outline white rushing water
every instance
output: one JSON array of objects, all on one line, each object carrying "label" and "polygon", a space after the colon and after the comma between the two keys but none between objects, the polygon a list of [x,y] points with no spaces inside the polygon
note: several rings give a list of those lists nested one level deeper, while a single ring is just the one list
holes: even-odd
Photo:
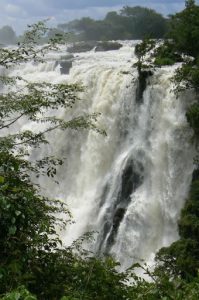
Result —
[{"label": "white rushing water", "polygon": [[[49,148],[43,150],[43,156],[47,151],[66,158],[66,162],[58,171],[59,186],[47,180],[40,183],[45,187],[45,191],[48,195],[61,198],[68,203],[75,221],[66,231],[61,233],[63,241],[68,245],[87,231],[95,231],[95,242],[90,246],[91,250],[97,253],[109,253],[122,263],[122,268],[128,268],[132,263],[142,259],[151,262],[155,253],[160,247],[168,245],[178,238],[177,221],[189,189],[193,167],[193,147],[190,142],[192,134],[185,119],[186,102],[182,97],[177,99],[172,91],[172,85],[170,79],[174,71],[174,67],[168,67],[157,70],[154,74],[148,78],[147,84],[142,100],[137,99],[136,94],[138,84],[136,68],[132,65],[136,62],[133,46],[128,42],[118,51],[78,53],[74,55],[73,65],[69,74],[60,74],[60,64],[55,63],[64,53],[64,49],[59,53],[49,55],[46,63],[37,65],[30,63],[12,71],[12,75],[24,76],[28,80],[70,83],[79,82],[85,86],[85,91],[82,98],[70,112],[60,110],[60,116],[67,118],[79,113],[100,112],[99,126],[106,129],[107,137],[103,136],[92,131],[75,132],[71,131],[54,133],[50,136],[51,142]],[[33,123],[21,124],[22,129],[33,128]]]}]

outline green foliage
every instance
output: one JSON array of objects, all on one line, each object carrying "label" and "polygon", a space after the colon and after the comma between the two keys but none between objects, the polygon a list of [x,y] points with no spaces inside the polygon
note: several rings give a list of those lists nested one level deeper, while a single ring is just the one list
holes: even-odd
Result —
[{"label": "green foliage", "polygon": [[[186,1],[186,5],[185,9],[181,12],[177,14],[172,18],[171,27],[171,33],[170,35],[175,43],[175,48],[179,53],[185,57],[184,62],[180,68],[178,68],[174,77],[174,81],[176,85],[176,92],[178,93],[184,90],[191,90],[195,91],[196,97],[198,101],[199,83],[199,64],[198,60],[199,46],[198,40],[199,36],[199,6],[195,5],[195,1],[190,1]],[[198,127],[199,123],[198,121],[199,117],[198,102],[189,108],[186,115],[189,123],[193,129],[195,134],[195,139],[198,140],[199,134]],[[189,57],[185,56],[189,54]]]},{"label": "green foliage", "polygon": [[104,19],[105,20],[94,20],[88,17],[78,20],[74,20],[68,23],[64,24],[59,24],[57,28],[60,28],[66,32],[71,32],[75,33],[79,40],[100,40],[133,39],[141,39],[149,35],[153,38],[162,38],[167,31],[167,21],[164,17],[153,10],[137,6],[138,7],[130,7],[126,6],[118,13],[113,11],[108,13]]},{"label": "green foliage", "polygon": [[[152,67],[151,63],[151,59],[149,54],[154,48],[156,44],[157,43],[153,40],[146,38],[145,37],[142,42],[137,44],[135,47],[135,55],[137,56],[138,60],[135,66],[137,66],[138,71],[139,75],[142,75],[142,70],[148,69]],[[146,57],[148,54],[148,58]]]},{"label": "green foliage", "polygon": [[166,19],[163,18],[161,14],[159,14],[155,11],[154,10],[139,6],[133,7],[131,7],[127,6],[122,9],[120,14],[123,18],[123,21],[127,28],[127,29],[131,35],[132,40],[133,39],[142,39],[146,37],[144,36],[149,36],[152,38],[162,38],[166,32],[167,30],[167,23]]},{"label": "green foliage", "polygon": [[196,104],[191,105],[188,110],[186,114],[187,119],[190,125],[193,129],[195,134],[195,139],[198,140],[199,136],[199,105],[198,103],[194,103]]},{"label": "green foliage", "polygon": [[154,42],[156,41],[146,38],[141,41],[143,42],[137,44],[135,47],[135,53],[139,60],[144,59],[144,58],[146,55],[147,54],[154,48],[156,43]]},{"label": "green foliage", "polygon": [[16,289],[16,290],[6,294],[6,295],[1,298],[3,300],[37,300],[37,298],[30,293],[24,286],[21,286]]},{"label": "green foliage", "polygon": [[[41,21],[36,24],[30,25],[28,26],[29,30],[25,32],[25,33],[18,44],[18,47],[14,49],[8,48],[0,48],[0,65],[7,68],[13,65],[14,65],[18,64],[22,62],[26,62],[31,60],[38,61],[43,61],[44,56],[50,49],[55,50],[56,48],[56,43],[60,41],[60,38],[51,39],[48,45],[35,49],[35,45],[37,45],[42,38],[47,34],[48,30],[47,25],[46,27],[46,22],[41,22]],[[14,82],[15,79],[11,80]]]},{"label": "green foliage", "polygon": [[168,57],[162,57],[164,58],[158,57],[157,57],[155,61],[155,64],[158,66],[172,65],[176,62],[175,61]]},{"label": "green foliage", "polygon": [[184,63],[181,68],[178,68],[174,77],[174,81],[177,85],[176,91],[179,92],[183,90],[190,89],[192,89],[196,91],[196,93],[198,92],[199,88],[199,67],[198,63],[196,64],[193,62],[188,61]]},{"label": "green foliage", "polygon": [[180,54],[176,52],[175,51],[174,44],[172,41],[166,40],[164,42],[156,48],[153,55],[155,58],[154,63],[156,66],[171,65],[172,65],[177,62],[182,62],[182,58]]},{"label": "green foliage", "polygon": [[175,41],[175,49],[178,51],[187,55],[193,56],[195,59],[198,55],[199,51],[199,29],[198,31],[199,23],[199,6],[195,5],[195,1],[191,0],[192,1],[186,1],[186,5],[185,9],[181,12],[176,14],[177,15],[172,16],[170,24],[170,30],[169,37]]},{"label": "green foliage", "polygon": [[[199,6],[196,5],[194,1],[186,1],[185,9],[171,17],[170,24],[170,28],[167,39],[162,42],[158,41],[155,42],[149,39],[145,39],[141,44],[137,45],[135,53],[138,57],[138,61],[137,65],[139,74],[143,67],[147,66],[151,68],[154,67],[160,67],[166,65],[172,65],[180,62],[182,63],[175,73],[173,80],[175,87],[175,91],[177,95],[184,90],[193,90],[198,100],[199,82],[199,59],[198,55],[199,51],[199,46],[198,42],[199,38]],[[189,107],[186,115],[189,123],[194,130],[196,139],[198,139],[198,103],[197,103]]]},{"label": "green foliage", "polygon": [[[148,288],[144,288],[145,293],[141,299],[197,299],[199,296],[198,276],[199,272],[199,191],[198,170],[198,160],[196,160],[197,169],[194,173],[189,195],[184,208],[182,211],[178,226],[179,228],[180,239],[167,247],[160,249],[156,256],[157,264],[153,273],[145,272],[153,279],[153,284],[150,284]],[[177,62],[183,62],[177,70],[173,79],[175,86],[175,90],[177,94],[185,90],[191,90],[196,98],[195,104],[189,105],[186,115],[187,120],[194,131],[194,137],[197,142],[198,147],[199,127],[199,106],[198,102],[199,80],[199,66],[198,59],[199,47],[198,43],[199,31],[199,8],[194,1],[186,1],[185,9],[171,18],[169,38],[161,42],[157,41],[151,52],[151,42],[146,40],[137,47],[136,52],[138,59],[138,72],[149,60],[151,63],[150,67],[156,67],[164,65],[171,65]]]},{"label": "green foliage", "polygon": [[[105,133],[96,126],[97,114],[81,115],[66,121],[57,117],[56,113],[59,108],[71,109],[76,101],[80,101],[79,95],[84,89],[76,84],[70,85],[64,84],[30,83],[19,77],[0,77],[4,88],[0,96],[1,119],[0,124],[1,135],[0,140],[0,267],[0,295],[6,299],[36,299],[18,286],[24,286],[40,299],[58,299],[65,293],[65,288],[72,278],[72,269],[68,268],[77,261],[82,261],[69,249],[64,249],[57,233],[56,227],[62,228],[69,222],[71,217],[66,205],[59,200],[46,198],[40,195],[40,186],[32,183],[31,178],[32,173],[38,177],[45,175],[54,178],[57,166],[62,164],[62,159],[51,157],[44,157],[39,160],[30,162],[28,159],[30,147],[37,147],[44,143],[48,143],[46,134],[54,130],[64,130],[69,128],[74,130],[88,128]],[[44,54],[51,49],[56,49],[54,38],[51,44],[36,49],[34,37],[42,37],[46,32],[45,24],[40,22],[30,27],[30,31],[26,32],[25,41],[15,49],[1,49],[0,56],[0,65],[7,68],[33,59],[41,61]],[[36,124],[42,124],[43,129],[36,133],[29,131],[17,131],[13,130],[17,121],[24,118],[30,120]],[[57,216],[61,214],[65,216],[61,219]]]},{"label": "green foliage", "polygon": [[198,170],[196,170],[193,175],[193,180],[190,191],[189,196],[183,209],[181,213],[181,217],[179,221],[179,229],[180,239],[172,244],[170,247],[164,248],[161,249],[156,256],[156,259],[162,263],[159,267],[160,270],[167,270],[170,276],[180,276],[185,279],[192,282],[193,278],[198,276],[199,268],[199,209],[199,189]]},{"label": "green foliage", "polygon": [[147,82],[147,78],[153,74],[151,70],[152,65],[151,64],[151,60],[150,55],[148,55],[154,48],[156,44],[154,40],[149,39],[145,38],[142,42],[137,44],[135,47],[135,54],[139,60],[133,65],[137,67],[138,73],[138,84],[136,92],[136,101],[138,102],[142,101],[144,91],[146,87]]}]

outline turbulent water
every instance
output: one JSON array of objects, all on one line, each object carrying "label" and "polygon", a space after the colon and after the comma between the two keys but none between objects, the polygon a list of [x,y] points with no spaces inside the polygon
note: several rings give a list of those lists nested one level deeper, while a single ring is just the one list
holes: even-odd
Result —
[{"label": "turbulent water", "polygon": [[[126,268],[136,261],[143,259],[148,262],[152,261],[155,253],[160,247],[168,245],[178,238],[177,221],[189,188],[193,166],[193,147],[190,142],[192,134],[185,117],[186,101],[183,97],[176,99],[170,79],[174,71],[174,67],[168,67],[156,70],[154,74],[147,79],[147,85],[142,98],[138,100],[138,77],[136,69],[133,65],[136,61],[133,44],[125,42],[123,47],[118,51],[76,53],[69,74],[62,74],[60,61],[66,53],[64,49],[56,54],[49,54],[46,58],[46,63],[37,65],[30,63],[12,71],[12,75],[18,74],[29,80],[70,83],[79,82],[85,86],[85,91],[73,110],[68,112],[62,110],[58,113],[66,119],[79,114],[97,112],[101,113],[98,126],[105,129],[107,133],[106,137],[92,131],[74,132],[73,131],[53,133],[50,146],[42,150],[45,155],[47,151],[66,158],[65,164],[58,171],[59,186],[47,180],[40,183],[45,187],[45,191],[48,195],[62,198],[68,203],[75,221],[66,231],[61,233],[62,238],[65,244],[69,244],[86,232],[94,230],[95,242],[90,245],[90,249],[98,254],[103,253],[110,253],[121,262],[122,268]],[[22,129],[33,128],[33,123],[21,124]],[[39,154],[33,152],[32,157]]]}]

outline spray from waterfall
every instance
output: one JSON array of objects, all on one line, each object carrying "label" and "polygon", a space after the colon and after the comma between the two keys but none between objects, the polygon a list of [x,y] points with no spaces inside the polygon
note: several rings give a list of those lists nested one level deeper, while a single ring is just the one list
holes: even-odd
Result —
[{"label": "spray from waterfall", "polygon": [[[91,231],[95,232],[95,243],[89,246],[91,250],[98,254],[110,254],[120,261],[123,269],[129,267],[133,262],[143,259],[148,262],[152,261],[157,250],[163,246],[167,246],[178,238],[177,221],[187,195],[193,169],[192,163],[194,152],[191,142],[192,133],[187,123],[185,116],[186,104],[185,99],[175,97],[171,80],[175,67],[166,67],[158,70],[147,79],[146,87],[142,96],[142,101],[137,101],[138,93],[138,80],[137,71],[134,65],[136,61],[133,43],[124,42],[122,48],[116,51],[76,53],[69,64],[64,64],[65,49],[61,48],[58,54],[49,53],[44,64],[37,64],[29,63],[11,71],[12,75],[19,75],[31,81],[47,81],[53,83],[81,83],[86,87],[81,99],[70,112],[61,110],[59,114],[64,118],[82,113],[100,112],[99,126],[105,128],[107,132],[107,138],[92,131],[88,132],[74,132],[70,130],[49,136],[51,144],[49,148],[40,149],[40,154],[53,153],[58,156],[66,158],[66,162],[58,171],[58,177],[59,185],[54,184],[47,179],[43,179],[40,183],[47,195],[62,198],[69,206],[75,221],[66,231],[61,233],[63,242],[67,245],[85,233]],[[33,128],[33,124],[24,122],[20,125],[21,129]],[[33,151],[32,157],[37,157],[38,153]],[[62,70],[67,65],[67,71]]]}]

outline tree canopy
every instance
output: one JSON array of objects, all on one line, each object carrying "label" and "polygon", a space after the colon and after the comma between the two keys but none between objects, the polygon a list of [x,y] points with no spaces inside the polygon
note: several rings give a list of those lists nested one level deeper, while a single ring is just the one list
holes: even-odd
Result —
[{"label": "tree canopy", "polygon": [[198,29],[199,25],[199,6],[197,6],[193,0],[186,1],[186,5],[185,9],[181,12],[171,17],[169,37],[175,41],[175,45],[176,51],[178,51],[184,54],[192,56],[195,58],[198,56],[199,50],[199,33]]},{"label": "tree canopy", "polygon": [[68,23],[58,25],[59,28],[65,31],[73,32],[78,40],[101,40],[124,39],[142,39],[147,35],[153,38],[162,38],[167,31],[167,20],[162,15],[151,9],[146,8],[137,6],[133,7],[126,6],[119,12],[112,11],[107,14],[103,20],[95,20],[88,17],[85,17],[81,19],[74,20]]}]

